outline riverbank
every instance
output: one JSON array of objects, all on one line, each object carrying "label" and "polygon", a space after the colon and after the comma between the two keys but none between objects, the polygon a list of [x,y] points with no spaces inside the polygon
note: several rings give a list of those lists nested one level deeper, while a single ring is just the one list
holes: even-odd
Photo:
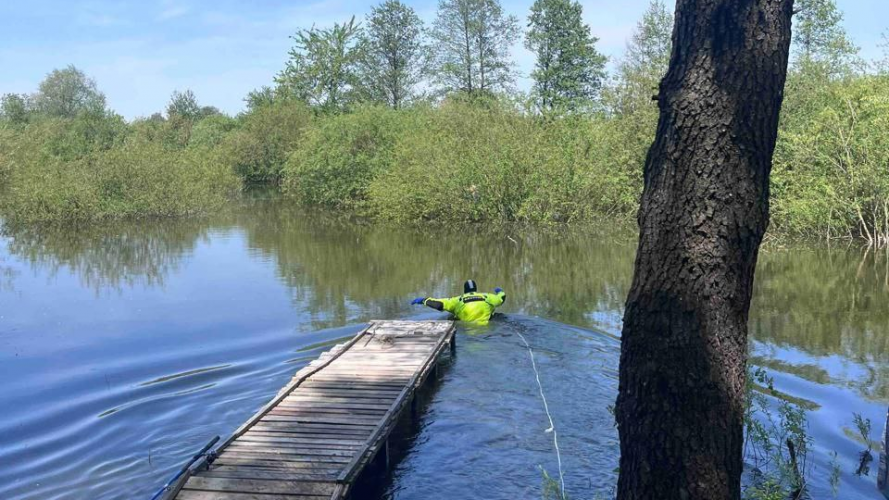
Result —
[{"label": "riverbank", "polygon": [[[0,180],[8,191],[0,205],[3,218],[14,223],[50,223],[125,218],[186,216],[209,213],[235,198],[242,186],[263,183],[273,187],[298,204],[405,225],[517,222],[539,225],[632,221],[638,206],[645,152],[653,137],[656,118],[654,105],[627,113],[599,113],[542,119],[514,101],[451,99],[434,106],[420,104],[402,110],[365,105],[343,114],[324,114],[292,100],[272,100],[232,119],[220,114],[189,118],[157,116],[128,123],[109,111],[66,119],[39,119],[0,128]],[[889,241],[889,82],[889,76],[860,76],[818,85],[791,74],[772,176],[772,237]]]}]

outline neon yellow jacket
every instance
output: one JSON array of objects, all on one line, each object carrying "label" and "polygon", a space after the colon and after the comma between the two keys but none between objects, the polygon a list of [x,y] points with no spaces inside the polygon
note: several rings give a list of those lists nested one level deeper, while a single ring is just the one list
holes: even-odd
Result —
[{"label": "neon yellow jacket", "polygon": [[502,291],[496,294],[475,292],[461,295],[456,297],[439,299],[433,298],[428,298],[424,300],[423,304],[436,310],[449,312],[455,315],[458,320],[484,325],[488,323],[496,308],[503,304],[506,297],[505,292]]}]

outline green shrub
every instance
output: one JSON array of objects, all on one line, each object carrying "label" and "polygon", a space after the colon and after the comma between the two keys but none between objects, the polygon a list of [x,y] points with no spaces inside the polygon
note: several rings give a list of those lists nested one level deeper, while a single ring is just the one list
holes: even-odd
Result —
[{"label": "green shrub", "polygon": [[312,112],[305,104],[288,100],[280,100],[265,106],[258,107],[239,117],[239,127],[224,138],[219,144],[216,154],[217,158],[248,183],[278,183],[281,179],[283,168],[289,153],[295,149],[307,126],[312,123]]},{"label": "green shrub", "polygon": [[7,223],[15,224],[66,222],[155,216],[162,217],[200,214],[220,205],[240,188],[237,179],[226,167],[215,162],[202,150],[171,151],[158,144],[145,143],[128,145],[91,153],[72,160],[47,153],[39,148],[16,150],[8,189],[0,204],[0,209]]},{"label": "green shrub", "polygon": [[791,100],[799,114],[784,120],[775,157],[773,176],[773,219],[778,232],[802,235],[868,237],[875,239],[879,236],[889,241],[889,76],[869,76],[831,83],[826,87],[813,89],[809,95],[795,96]]},{"label": "green shrub", "polygon": [[374,179],[369,189],[373,213],[390,220],[401,221],[435,220],[445,222],[476,221],[516,218],[527,195],[527,183],[532,170],[534,144],[537,140],[532,120],[497,106],[476,106],[460,102],[450,102],[437,109],[416,110],[414,124],[404,130],[395,147],[393,155],[393,166]]},{"label": "green shrub", "polygon": [[189,143],[189,147],[196,147],[211,148],[219,146],[226,138],[228,134],[237,127],[238,121],[231,117],[221,114],[216,114],[204,118],[200,120],[193,126]]},{"label": "green shrub", "polygon": [[494,221],[569,222],[609,216],[624,217],[635,211],[641,184],[641,154],[628,145],[626,133],[615,127],[613,122],[599,117],[578,117],[549,121],[522,114],[505,105],[480,107],[460,102],[451,102],[438,109],[419,112],[419,119],[403,133],[396,144],[393,160],[394,166],[375,179],[370,189],[373,212],[386,219],[403,222],[428,220],[451,221]]},{"label": "green shrub", "polygon": [[361,107],[351,114],[325,116],[307,131],[303,139],[287,161],[283,186],[286,192],[304,203],[342,209],[362,210],[368,200],[368,189],[375,178],[393,166],[393,149],[397,140],[412,129],[417,111],[394,111],[386,107]]},{"label": "green shrub", "polygon": [[3,184],[6,180],[11,170],[11,158],[14,148],[18,147],[19,134],[10,128],[0,127],[0,189],[2,189]]}]

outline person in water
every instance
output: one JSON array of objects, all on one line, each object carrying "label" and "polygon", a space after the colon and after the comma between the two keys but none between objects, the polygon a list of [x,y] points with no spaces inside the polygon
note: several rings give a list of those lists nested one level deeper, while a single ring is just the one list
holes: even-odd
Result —
[{"label": "person in water", "polygon": [[488,323],[496,308],[504,303],[506,296],[502,288],[496,287],[493,294],[478,292],[476,283],[472,280],[467,280],[464,285],[464,294],[456,297],[440,299],[424,297],[417,298],[412,301],[412,305],[423,305],[437,310],[450,312],[459,320],[483,325]]}]

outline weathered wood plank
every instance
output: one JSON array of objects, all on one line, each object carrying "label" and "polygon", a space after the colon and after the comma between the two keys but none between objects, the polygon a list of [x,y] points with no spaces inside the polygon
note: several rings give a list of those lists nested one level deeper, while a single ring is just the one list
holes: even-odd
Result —
[{"label": "weathered wood plank", "polygon": [[306,387],[292,393],[289,397],[298,397],[302,398],[309,397],[334,398],[342,397],[369,398],[387,399],[391,400],[398,396],[399,390],[392,389],[390,390],[372,390],[346,387],[341,389]]},{"label": "weathered wood plank", "polygon": [[238,440],[226,449],[232,452],[241,451],[251,453],[264,453],[280,455],[318,456],[333,457],[350,457],[355,454],[353,449],[312,448],[302,447],[294,445],[288,445],[276,443],[263,443]]},{"label": "weathered wood plank", "polygon": [[267,469],[255,467],[243,467],[225,466],[223,467],[216,467],[210,470],[201,473],[200,477],[222,478],[235,479],[268,479],[287,480],[310,481],[325,481],[332,482],[336,480],[337,469],[319,469],[313,470],[311,474],[296,473],[292,471],[279,469]]},{"label": "weathered wood plank", "polygon": [[383,383],[377,383],[368,381],[356,380],[332,380],[332,381],[316,379],[312,379],[305,382],[301,387],[308,390],[322,389],[323,390],[331,389],[338,390],[362,390],[385,391],[392,391],[399,392],[403,386],[399,384]]},{"label": "weathered wood plank", "polygon": [[176,498],[183,500],[292,500],[330,500],[330,496],[309,495],[311,496],[299,495],[258,494],[251,494],[211,491],[187,490],[182,490]]},{"label": "weathered wood plank", "polygon": [[260,426],[300,432],[309,431],[316,431],[320,433],[324,431],[340,432],[345,431],[356,433],[370,432],[374,425],[352,423],[348,424],[332,423],[312,423],[308,422],[304,423],[272,421],[262,420],[254,428]]},{"label": "weathered wood plank", "polygon": [[319,429],[306,429],[298,424],[295,426],[289,426],[288,423],[283,423],[285,426],[277,426],[273,424],[283,424],[280,422],[268,422],[265,424],[258,424],[250,429],[254,431],[269,435],[316,435],[320,438],[342,436],[343,439],[359,439],[370,434],[371,430],[363,429],[358,429],[352,430],[341,428]]},{"label": "weathered wood plank", "polygon": [[316,405],[293,404],[281,405],[270,414],[287,415],[299,415],[310,416],[333,415],[346,416],[351,415],[363,417],[368,417],[379,418],[385,413],[385,409],[361,408],[346,408],[338,405],[348,405],[348,403],[337,403],[333,405],[323,407]]},{"label": "weathered wood plank", "polygon": [[202,477],[192,477],[186,482],[185,489],[194,490],[242,493],[279,494],[326,495],[333,493],[335,484],[331,482],[324,483],[295,481],[265,480],[233,479]]},{"label": "weathered wood plank", "polygon": [[278,415],[268,414],[264,420],[270,421],[285,422],[310,423],[348,424],[363,425],[376,423],[378,419],[372,418],[350,417],[339,417],[317,416],[309,417],[286,415]]},{"label": "weathered wood plank", "polygon": [[210,470],[214,470],[221,467],[232,467],[230,466],[257,468],[286,471],[301,474],[315,474],[317,470],[323,473],[334,470],[338,471],[342,469],[343,464],[339,462],[297,461],[288,461],[258,458],[248,458],[222,455],[215,461]]},{"label": "weathered wood plank", "polygon": [[299,443],[308,445],[315,444],[329,446],[334,446],[338,445],[343,446],[358,445],[362,444],[365,440],[357,439],[347,439],[331,437],[316,437],[310,438],[288,437],[272,435],[251,431],[242,436],[242,439],[249,441],[281,442],[292,443]]},{"label": "weathered wood plank", "polygon": [[358,397],[351,401],[349,398],[344,399],[338,398],[334,398],[330,401],[319,399],[291,399],[287,398],[278,407],[302,409],[317,408],[348,408],[372,410],[387,410],[391,405],[391,401],[358,400]]},{"label": "weathered wood plank", "polygon": [[225,452],[229,459],[245,459],[286,462],[305,462],[326,463],[343,464],[348,463],[348,459],[344,457],[316,455],[278,454],[263,453],[259,451],[245,450],[238,449]]}]

